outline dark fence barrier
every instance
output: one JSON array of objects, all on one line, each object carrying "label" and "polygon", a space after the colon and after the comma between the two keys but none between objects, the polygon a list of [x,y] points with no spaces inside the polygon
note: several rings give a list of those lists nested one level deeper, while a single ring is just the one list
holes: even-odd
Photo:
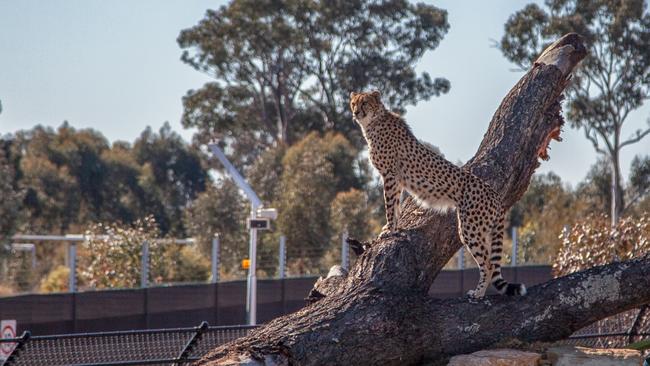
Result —
[{"label": "dark fence barrier", "polygon": [[[29,331],[34,335],[41,335],[71,333],[182,327],[191,327],[203,321],[220,326],[245,324],[246,281],[234,281],[214,284],[198,284],[148,288],[81,292],[43,295],[24,295],[0,298],[0,319],[16,319],[18,328],[17,333]],[[315,282],[316,277],[258,280],[258,323],[264,323],[277,317],[297,310],[305,305],[304,299]],[[475,287],[478,280],[478,273],[476,269],[442,271],[431,288],[430,295],[437,297],[459,297]],[[523,282],[529,286],[550,280],[550,266],[526,266],[503,269],[504,277],[510,281]]]}]

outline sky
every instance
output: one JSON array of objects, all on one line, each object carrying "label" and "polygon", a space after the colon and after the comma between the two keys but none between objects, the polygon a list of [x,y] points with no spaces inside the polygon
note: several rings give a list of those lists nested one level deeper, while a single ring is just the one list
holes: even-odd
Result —
[{"label": "sky", "polygon": [[[66,119],[74,128],[92,128],[99,131],[111,141],[120,140],[133,141],[148,125],[157,130],[166,121],[189,142],[195,131],[184,129],[180,123],[182,108],[181,98],[190,89],[200,88],[210,78],[180,61],[181,50],[175,42],[180,30],[191,27],[203,18],[206,9],[219,7],[225,1],[179,0],[101,1],[96,0],[0,0],[0,99],[3,109],[0,115],[0,135],[31,128],[37,124],[58,127]],[[406,118],[418,137],[439,147],[449,160],[465,162],[475,153],[494,112],[505,95],[521,76],[492,44],[502,36],[504,23],[511,14],[525,6],[529,0],[459,1],[450,0],[431,2],[449,12],[450,29],[438,48],[425,54],[417,66],[418,70],[449,79],[451,83],[450,93],[407,108]],[[589,167],[596,159],[596,154],[581,132],[565,126],[562,143],[551,142],[551,160],[542,164],[539,172],[554,171],[573,186],[583,179]],[[650,136],[643,141],[624,149],[622,155],[623,175],[627,176],[631,159],[637,154],[650,154]],[[635,129],[644,127],[650,114],[650,104],[630,115],[622,136],[631,135]]]}]

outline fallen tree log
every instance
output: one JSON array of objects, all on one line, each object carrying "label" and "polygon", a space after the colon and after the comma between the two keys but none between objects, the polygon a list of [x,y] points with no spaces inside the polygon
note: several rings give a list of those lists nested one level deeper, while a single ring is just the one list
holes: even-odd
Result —
[{"label": "fallen tree log", "polygon": [[[196,364],[205,365],[405,365],[446,360],[451,355],[475,351],[511,339],[526,341],[562,339],[578,329],[604,317],[650,302],[650,259],[642,259],[595,268],[551,281],[531,288],[525,297],[489,296],[479,302],[464,298],[444,300],[429,298],[427,292],[440,270],[460,247],[454,214],[423,210],[414,201],[406,200],[399,218],[399,233],[369,243],[347,276],[334,276],[318,282],[315,302],[295,313],[276,319],[254,331],[250,335],[215,349]],[[560,102],[572,70],[587,53],[581,39],[577,34],[568,34],[547,48],[534,65],[508,93],[494,115],[477,153],[464,167],[489,183],[501,196],[506,209],[515,203],[525,191],[539,162],[538,157],[544,157],[550,138],[556,138],[563,123]]]}]

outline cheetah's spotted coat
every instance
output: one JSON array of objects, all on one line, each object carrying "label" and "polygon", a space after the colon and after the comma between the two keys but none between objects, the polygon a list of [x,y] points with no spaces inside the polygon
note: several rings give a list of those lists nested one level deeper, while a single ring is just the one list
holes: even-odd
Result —
[{"label": "cheetah's spotted coat", "polygon": [[404,120],[398,115],[387,110],[381,101],[379,91],[369,93],[351,93],[350,106],[355,120],[361,127],[369,148],[370,161],[379,172],[383,180],[387,224],[383,227],[382,236],[395,231],[400,208],[399,203],[402,190],[406,190],[427,207],[443,210],[455,207],[458,221],[458,231],[462,242],[466,245],[479,267],[480,279],[476,289],[469,292],[470,296],[479,298],[483,297],[490,281],[500,293],[513,295],[526,293],[524,284],[509,284],[502,278],[500,262],[502,257],[502,244],[504,225],[504,212],[496,192],[479,178],[449,162],[429,147],[417,140]]}]

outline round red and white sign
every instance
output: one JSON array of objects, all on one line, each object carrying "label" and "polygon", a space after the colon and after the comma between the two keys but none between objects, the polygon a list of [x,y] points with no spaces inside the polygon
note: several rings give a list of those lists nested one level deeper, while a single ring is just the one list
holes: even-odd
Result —
[{"label": "round red and white sign", "polygon": [[[2,321],[1,330],[2,338],[6,339],[7,338],[16,338],[16,321]],[[15,346],[15,343],[8,343],[2,342],[4,343],[0,343],[0,355],[4,358],[8,357],[12,352]]]}]

